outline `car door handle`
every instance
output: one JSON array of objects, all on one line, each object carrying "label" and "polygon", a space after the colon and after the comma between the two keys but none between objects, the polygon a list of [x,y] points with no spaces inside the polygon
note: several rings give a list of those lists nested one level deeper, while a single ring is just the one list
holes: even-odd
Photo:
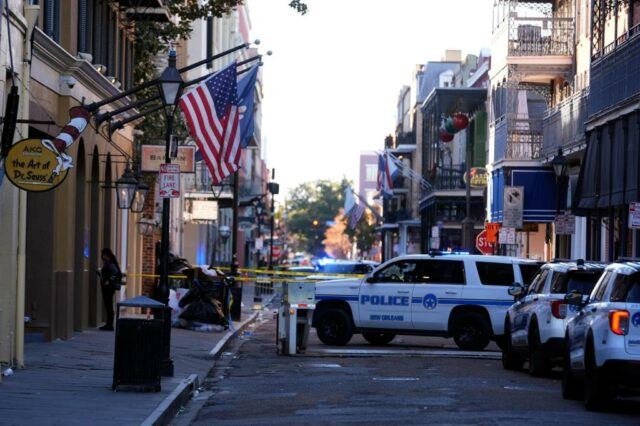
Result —
[{"label": "car door handle", "polygon": [[452,291],[446,291],[445,294],[450,295],[456,295],[459,293]]},{"label": "car door handle", "polygon": [[401,294],[407,294],[410,292],[408,291],[399,291],[396,293]]}]

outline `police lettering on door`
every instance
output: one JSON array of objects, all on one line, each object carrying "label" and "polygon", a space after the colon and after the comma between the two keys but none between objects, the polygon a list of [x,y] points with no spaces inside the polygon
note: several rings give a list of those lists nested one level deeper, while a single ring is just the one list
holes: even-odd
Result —
[{"label": "police lettering on door", "polygon": [[392,306],[409,306],[409,296],[395,296],[365,295],[361,295],[360,300],[360,305],[364,305],[371,304],[369,305]]}]

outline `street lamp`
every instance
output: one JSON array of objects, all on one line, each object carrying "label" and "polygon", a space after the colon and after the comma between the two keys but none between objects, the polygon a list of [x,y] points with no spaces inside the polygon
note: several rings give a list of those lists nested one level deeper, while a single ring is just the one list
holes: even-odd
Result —
[{"label": "street lamp", "polygon": [[[170,350],[171,330],[169,300],[169,273],[168,269],[169,259],[170,204],[170,198],[163,198],[162,222],[160,280],[159,285],[160,302],[166,305],[164,317],[163,362],[163,375],[173,377],[173,362],[170,357]],[[163,105],[165,109],[166,119],[165,162],[171,163],[170,149],[175,109],[182,90],[183,81],[176,67],[176,52],[172,48],[169,53],[168,64],[158,80],[158,88]]]},{"label": "street lamp", "polygon": [[139,178],[134,194],[132,203],[131,204],[131,211],[134,213],[141,213],[144,209],[145,201],[149,191],[149,186],[140,178]]},{"label": "street lamp", "polygon": [[[565,182],[567,175],[569,164],[569,162],[563,154],[560,146],[556,155],[550,162],[554,170],[556,177],[556,222],[560,214],[560,202],[562,189],[564,189]],[[555,257],[560,259],[560,246],[558,240],[559,237],[556,237]]]},{"label": "street lamp", "polygon": [[149,218],[142,218],[137,222],[138,232],[140,235],[145,236],[152,235],[157,224],[153,219]]},{"label": "street lamp", "polygon": [[[221,245],[224,247],[226,244],[232,233],[232,232],[229,226],[225,225],[221,225],[218,230],[218,235],[220,239]],[[224,259],[224,254],[223,257]]]},{"label": "street lamp", "polygon": [[127,164],[124,173],[116,182],[117,200],[118,209],[130,209],[133,201],[138,183],[131,170],[128,163]]}]

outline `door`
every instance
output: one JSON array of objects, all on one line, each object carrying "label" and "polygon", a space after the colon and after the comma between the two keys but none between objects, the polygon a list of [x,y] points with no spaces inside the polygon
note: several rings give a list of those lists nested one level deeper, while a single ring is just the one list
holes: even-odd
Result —
[{"label": "door", "polygon": [[453,308],[458,304],[462,303],[462,294],[465,283],[465,277],[464,262],[460,260],[432,259],[419,260],[419,273],[413,289],[412,300],[412,308],[413,328],[417,330],[446,332],[448,328],[448,319]]},{"label": "door", "polygon": [[539,274],[535,277],[528,290],[526,295],[520,300],[513,305],[513,317],[511,327],[511,332],[512,346],[518,348],[524,348],[528,347],[528,331],[533,303],[537,301],[541,294],[544,290],[548,279],[552,272],[548,269],[542,269]]},{"label": "door", "polygon": [[411,329],[411,296],[417,271],[417,260],[398,260],[377,271],[360,286],[359,305],[359,317],[361,326],[365,328],[388,329]]}]

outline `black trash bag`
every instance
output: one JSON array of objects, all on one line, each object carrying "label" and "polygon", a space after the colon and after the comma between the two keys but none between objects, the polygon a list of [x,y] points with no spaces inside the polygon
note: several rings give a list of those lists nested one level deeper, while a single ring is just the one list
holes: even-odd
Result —
[{"label": "black trash bag", "polygon": [[194,280],[192,288],[179,300],[179,305],[183,310],[178,318],[188,321],[191,321],[228,327],[228,322],[224,314],[223,307],[221,301],[215,297],[219,292],[215,285],[203,285]]}]

